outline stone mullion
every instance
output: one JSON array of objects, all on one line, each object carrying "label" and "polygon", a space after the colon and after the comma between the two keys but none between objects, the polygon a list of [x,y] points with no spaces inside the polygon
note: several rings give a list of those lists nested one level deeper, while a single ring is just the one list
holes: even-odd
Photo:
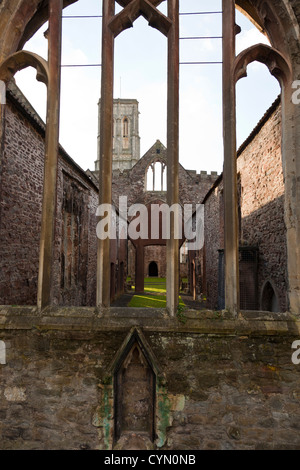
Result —
[{"label": "stone mullion", "polygon": [[[168,81],[167,138],[167,201],[170,207],[175,204],[178,208],[179,198],[179,184],[178,180],[179,162],[179,0],[168,0],[168,16],[172,23],[168,36]],[[177,220],[178,215],[175,210],[173,214],[171,212],[170,229],[170,239],[168,239],[166,244],[167,258],[167,311],[171,316],[175,316],[178,307],[179,287],[179,241],[176,237],[176,232]]]},{"label": "stone mullion", "polygon": [[59,132],[60,96],[61,56],[62,12],[63,4],[62,0],[51,0],[49,4],[49,25],[48,48],[48,55],[49,77],[47,95],[47,110],[46,131],[45,154],[44,187],[42,213],[41,235],[38,284],[37,305],[40,310],[50,304],[51,298],[52,271],[54,259],[53,253],[55,216],[56,212],[56,196]]},{"label": "stone mullion", "polygon": [[235,0],[223,0],[223,126],[224,148],[224,169],[223,173],[224,185],[224,233],[225,255],[225,308],[236,314],[239,309],[239,262],[238,257],[239,253],[238,232],[237,182],[236,140],[236,88],[234,76],[235,44],[236,25],[235,24]]},{"label": "stone mullion", "polygon": [[[108,25],[114,15],[115,7],[115,0],[103,0],[103,7],[102,36],[102,66],[101,89],[100,134],[100,162],[99,181],[99,204],[112,204],[112,155],[113,151],[112,147],[113,137],[113,90],[114,46],[114,36]],[[110,236],[103,240],[98,239],[97,256],[97,307],[110,307]]]},{"label": "stone mullion", "polygon": [[[285,216],[287,247],[288,290],[289,311],[299,316],[300,308],[300,293],[299,289],[300,279],[300,186],[300,161],[299,154],[300,136],[299,132],[300,126],[300,104],[293,103],[291,96],[293,90],[290,82],[284,85],[282,96],[282,107],[283,111],[282,122],[282,133],[283,139],[282,143],[284,179],[285,185]],[[293,73],[297,76],[300,76],[300,66],[298,74]]]}]

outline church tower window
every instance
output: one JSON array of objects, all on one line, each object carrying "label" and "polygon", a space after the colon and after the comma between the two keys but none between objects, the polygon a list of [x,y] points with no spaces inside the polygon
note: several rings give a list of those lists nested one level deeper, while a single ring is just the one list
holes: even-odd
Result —
[{"label": "church tower window", "polygon": [[123,120],[123,147],[124,149],[128,149],[129,147],[129,121],[127,117],[126,116]]}]

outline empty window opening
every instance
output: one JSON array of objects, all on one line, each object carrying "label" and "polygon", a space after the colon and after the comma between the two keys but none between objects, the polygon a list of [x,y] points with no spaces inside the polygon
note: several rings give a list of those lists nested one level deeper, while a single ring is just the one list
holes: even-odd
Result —
[{"label": "empty window opening", "polygon": [[158,191],[163,192],[167,191],[167,168],[165,163],[160,161],[156,161],[149,166],[146,172],[146,187],[147,191]]},{"label": "empty window opening", "polygon": [[[259,120],[281,92],[279,83],[270,73],[265,64],[255,61],[248,65],[247,70],[247,76],[237,82],[236,89],[237,106],[236,110],[237,120],[237,146],[239,147],[247,138],[257,124]],[[252,45],[260,43],[270,45],[268,38],[255,27],[250,20],[245,17],[245,15],[236,10],[236,22],[241,27],[241,31],[236,37],[236,54],[238,54],[243,50]]]}]

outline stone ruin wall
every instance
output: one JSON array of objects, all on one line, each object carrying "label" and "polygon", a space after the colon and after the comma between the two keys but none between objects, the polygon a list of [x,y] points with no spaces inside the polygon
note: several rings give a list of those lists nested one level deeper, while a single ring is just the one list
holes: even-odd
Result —
[{"label": "stone ruin wall", "polygon": [[[277,101],[270,110],[267,120],[261,121],[258,127],[238,153],[237,166],[240,184],[240,246],[258,246],[258,309],[260,308],[261,292],[266,281],[272,281],[279,299],[280,311],[287,311],[287,272],[286,231],[284,217],[284,189],[281,147],[281,107]],[[217,295],[218,289],[218,250],[224,247],[223,208],[223,181],[220,180],[219,184],[211,191],[205,201],[205,276],[204,292],[208,298],[208,307],[217,309],[218,301]]]}]

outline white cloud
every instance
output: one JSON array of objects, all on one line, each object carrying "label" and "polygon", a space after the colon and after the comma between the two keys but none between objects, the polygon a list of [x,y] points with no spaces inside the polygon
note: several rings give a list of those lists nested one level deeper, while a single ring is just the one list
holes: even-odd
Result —
[{"label": "white cloud", "polygon": [[261,33],[259,31],[256,27],[251,28],[253,29],[246,30],[237,35],[236,44],[236,50],[237,54],[251,46],[260,43],[270,45],[269,41],[267,37]]}]

